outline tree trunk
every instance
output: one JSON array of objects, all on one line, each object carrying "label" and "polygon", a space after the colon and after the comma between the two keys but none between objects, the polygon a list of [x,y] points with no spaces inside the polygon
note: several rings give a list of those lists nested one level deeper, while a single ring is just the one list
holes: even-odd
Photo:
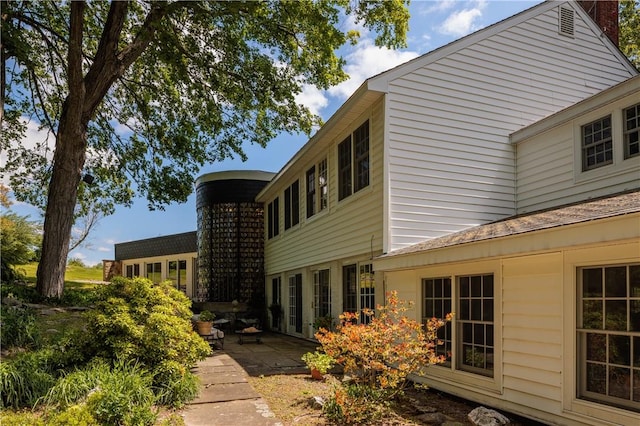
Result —
[{"label": "tree trunk", "polygon": [[49,186],[48,199],[44,224],[44,232],[42,244],[42,256],[38,266],[36,287],[39,294],[45,297],[61,297],[64,289],[64,281],[71,231],[74,219],[74,211],[77,200],[77,190],[85,160],[86,148],[86,126],[67,119],[68,115],[64,112],[57,138],[52,174]]}]

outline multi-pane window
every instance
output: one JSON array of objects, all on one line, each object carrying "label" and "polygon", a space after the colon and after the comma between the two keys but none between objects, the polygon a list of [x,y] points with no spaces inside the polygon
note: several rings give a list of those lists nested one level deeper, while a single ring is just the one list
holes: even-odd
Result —
[{"label": "multi-pane window", "polygon": [[349,136],[338,145],[338,199],[341,200],[369,185],[369,175],[370,171],[369,154],[369,122],[368,120],[352,133],[354,134]]},{"label": "multi-pane window", "polygon": [[268,238],[271,239],[279,234],[279,199],[277,196],[272,202],[268,204],[267,213],[267,218]]},{"label": "multi-pane window", "polygon": [[272,285],[272,303],[270,307],[272,315],[272,327],[278,330],[280,329],[281,313],[282,315],[281,306],[281,277],[276,277],[272,279],[271,283]]},{"label": "multi-pane window", "polygon": [[325,317],[331,314],[330,276],[330,271],[329,269],[314,271],[314,308],[315,318]]},{"label": "multi-pane window", "polygon": [[161,262],[157,262],[153,263],[147,263],[146,266],[147,271],[146,272],[146,277],[154,283],[158,283],[161,282],[162,278],[161,269]]},{"label": "multi-pane window", "polygon": [[316,210],[316,169],[314,164],[306,173],[306,181],[307,185],[306,192],[306,217],[309,218],[315,214]]},{"label": "multi-pane window", "polygon": [[296,275],[289,277],[289,326],[298,333],[302,332],[302,274],[296,274]]},{"label": "multi-pane window", "polygon": [[462,370],[493,377],[494,361],[494,278],[492,274],[486,275],[463,276],[458,278],[458,312],[457,319],[458,349],[457,366]]},{"label": "multi-pane window", "polygon": [[[443,319],[450,313],[453,312],[452,307],[452,295],[451,278],[447,277],[443,278],[422,279],[424,300],[423,315],[423,325],[432,318]],[[449,356],[452,351],[452,327],[451,322],[446,322],[444,326],[438,329],[437,336],[442,343],[435,348],[437,355],[443,355],[447,357],[446,363],[441,365],[450,366],[450,361]]]},{"label": "multi-pane window", "polygon": [[[356,264],[343,266],[343,311],[348,312],[356,312],[365,309],[375,309],[375,285],[374,274],[372,264],[361,264],[359,270]],[[368,323],[372,317],[361,313],[360,320],[363,323]]]},{"label": "multi-pane window", "polygon": [[578,272],[578,315],[577,322],[579,393],[580,397],[615,406],[620,406],[640,412],[640,264],[627,265],[603,266],[582,268]]},{"label": "multi-pane window", "polygon": [[172,281],[174,287],[186,293],[187,288],[187,264],[186,260],[180,260],[176,261],[168,261],[168,270],[167,279]]},{"label": "multi-pane window", "polygon": [[327,159],[325,158],[318,163],[318,178],[319,206],[319,210],[325,210],[328,206],[328,176]]},{"label": "multi-pane window", "polygon": [[126,268],[126,277],[128,278],[132,278],[140,276],[140,265],[138,264],[134,264],[132,265],[127,265]]},{"label": "multi-pane window", "polygon": [[612,125],[611,116],[607,116],[590,123],[586,125],[582,126],[582,171],[594,169],[612,163],[613,157]]},{"label": "multi-pane window", "polygon": [[284,218],[285,222],[284,226],[286,230],[299,223],[299,182],[297,179],[292,185],[285,189],[284,198]]},{"label": "multi-pane window", "polygon": [[625,159],[639,155],[640,155],[640,103],[624,110],[623,114],[624,120],[624,145]]},{"label": "multi-pane window", "polygon": [[309,218],[318,212],[324,209],[328,206],[328,195],[327,172],[327,161],[326,158],[318,163],[317,168],[315,165],[306,171],[306,217]]}]

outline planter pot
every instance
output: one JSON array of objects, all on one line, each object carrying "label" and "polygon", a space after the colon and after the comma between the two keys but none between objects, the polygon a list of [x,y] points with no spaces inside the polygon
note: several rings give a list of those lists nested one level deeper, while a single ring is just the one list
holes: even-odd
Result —
[{"label": "planter pot", "polygon": [[196,329],[199,335],[210,335],[211,333],[213,322],[209,321],[196,321]]},{"label": "planter pot", "polygon": [[313,379],[318,380],[322,380],[324,379],[324,375],[318,370],[314,368],[312,369],[311,370],[311,375]]}]

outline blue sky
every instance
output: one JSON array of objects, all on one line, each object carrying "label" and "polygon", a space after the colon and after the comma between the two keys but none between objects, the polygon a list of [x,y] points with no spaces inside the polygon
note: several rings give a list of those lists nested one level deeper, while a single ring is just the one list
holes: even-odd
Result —
[{"label": "blue sky", "polygon": [[[298,100],[309,107],[326,121],[365,79],[453,41],[470,33],[495,23],[533,6],[542,1],[506,0],[502,1],[488,0],[441,0],[435,1],[413,0],[410,6],[411,17],[407,49],[392,51],[375,47],[369,34],[362,32],[363,38],[357,46],[345,48],[341,53],[347,62],[346,70],[351,77],[348,81],[327,91],[319,91],[308,87]],[[130,241],[196,230],[195,195],[191,195],[186,203],[168,205],[164,211],[148,211],[145,199],[136,199],[132,208],[118,207],[114,215],[101,219],[85,244],[70,253],[70,257],[80,258],[89,266],[106,259],[114,259],[114,243]],[[200,174],[226,170],[260,170],[276,172],[309,140],[305,135],[282,135],[272,141],[264,148],[254,145],[244,146],[248,160],[231,159],[203,167]],[[41,220],[41,214],[36,208],[17,202],[11,209],[20,215],[29,215],[32,220]]]}]

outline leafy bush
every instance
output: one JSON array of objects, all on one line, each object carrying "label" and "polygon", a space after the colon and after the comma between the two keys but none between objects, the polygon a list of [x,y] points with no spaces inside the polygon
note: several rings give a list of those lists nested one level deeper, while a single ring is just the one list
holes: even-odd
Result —
[{"label": "leafy bush", "polygon": [[0,362],[0,406],[5,407],[18,408],[34,406],[39,399],[45,395],[55,382],[54,372],[55,368],[52,362],[53,354],[51,350],[38,350],[40,351],[22,353],[12,360]]},{"label": "leafy bush", "polygon": [[39,418],[37,414],[30,411],[20,411],[16,412],[6,411],[0,411],[0,425],[25,426],[44,426],[45,424],[43,420]]},{"label": "leafy bush", "polygon": [[336,424],[373,424],[380,420],[389,405],[390,397],[390,392],[387,390],[376,389],[364,384],[348,383],[336,388],[331,398],[327,401],[323,407],[323,412],[326,418]]},{"label": "leafy bush", "polygon": [[58,379],[56,383],[49,391],[42,401],[47,407],[61,410],[65,410],[83,400],[89,395],[91,391],[99,386],[102,379],[110,373],[110,369],[107,363],[103,361],[97,360],[83,369],[79,369],[64,375]]},{"label": "leafy bush", "polygon": [[41,337],[37,326],[35,313],[30,309],[15,307],[4,307],[1,311],[0,318],[2,329],[2,333],[0,333],[0,345],[4,348],[18,347],[25,348],[31,348],[38,347],[41,341]]},{"label": "leafy bush", "polygon": [[117,363],[109,373],[99,375],[99,385],[88,395],[87,402],[88,410],[100,424],[131,426],[141,426],[154,424],[157,415],[153,410],[155,398],[151,388],[153,378],[149,373],[139,366],[133,363]]},{"label": "leafy bush", "polygon": [[199,380],[197,376],[192,373],[183,365],[175,361],[164,361],[157,366],[154,370],[155,376],[154,380],[157,384],[157,393],[158,403],[171,406],[175,408],[180,408],[187,402],[193,399],[198,395],[199,385]]},{"label": "leafy bush", "polygon": [[[180,404],[185,400],[183,396],[190,393],[186,385],[193,382],[189,371],[197,362],[207,356],[211,350],[208,344],[192,330],[191,319],[190,300],[168,282],[154,285],[149,279],[139,278],[130,279],[119,277],[113,280],[111,285],[100,288],[94,310],[88,312],[87,329],[92,338],[89,344],[91,354],[114,362],[117,360],[138,362],[152,373],[154,377],[153,384],[165,401]],[[171,395],[166,392],[178,392],[183,395]],[[179,365],[181,369],[173,369],[174,365]]]},{"label": "leafy bush", "polygon": [[83,404],[84,405],[72,405],[65,410],[52,416],[47,422],[47,426],[100,426],[100,424],[92,415],[87,405]]},{"label": "leafy bush", "polygon": [[[423,368],[430,365],[445,362],[445,357],[436,355],[435,347],[439,344],[436,331],[444,324],[444,320],[433,318],[424,325],[405,316],[405,312],[410,308],[411,304],[398,299],[396,292],[387,293],[387,306],[377,306],[377,316],[370,309],[362,312],[370,318],[369,324],[356,323],[361,313],[345,313],[340,316],[341,323],[335,332],[321,328],[315,335],[322,345],[324,351],[344,367],[345,374],[351,376],[351,382],[336,389],[334,397],[331,411],[342,417],[345,423],[358,423],[363,421],[362,416],[375,415],[378,409],[402,392],[408,374],[420,374]],[[446,320],[452,319],[450,313]]]}]

